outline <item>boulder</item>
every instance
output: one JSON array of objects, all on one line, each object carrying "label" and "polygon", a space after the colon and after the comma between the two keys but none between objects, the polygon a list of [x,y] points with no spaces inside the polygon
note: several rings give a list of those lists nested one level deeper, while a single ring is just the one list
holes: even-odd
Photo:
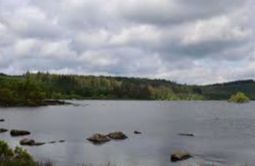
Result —
[{"label": "boulder", "polygon": [[123,140],[128,138],[123,132],[117,131],[118,132],[113,132],[108,134],[107,136],[112,139],[115,140]]},{"label": "boulder", "polygon": [[16,137],[14,136],[19,136],[30,135],[30,132],[25,130],[11,130],[10,133],[10,135]]},{"label": "boulder", "polygon": [[6,120],[4,119],[0,119],[0,122],[4,122]]},{"label": "boulder", "polygon": [[57,142],[62,143],[66,142],[64,141],[66,140],[60,140]]},{"label": "boulder", "polygon": [[35,146],[40,146],[46,144],[42,142],[36,142],[36,141],[32,139],[25,138],[20,141],[20,145]]},{"label": "boulder", "polygon": [[4,133],[8,131],[7,129],[1,128],[0,129],[0,133]]},{"label": "boulder", "polygon": [[20,145],[27,145],[31,146],[35,144],[35,141],[32,139],[25,138],[21,140],[20,141]]},{"label": "boulder", "polygon": [[92,136],[86,139],[89,141],[95,144],[102,144],[110,141],[110,140],[106,135],[98,134],[99,133],[95,134]]},{"label": "boulder", "polygon": [[183,136],[192,137],[196,136],[194,134],[190,133],[180,133],[177,135]]},{"label": "boulder", "polygon": [[175,152],[171,155],[171,161],[174,162],[185,160],[193,157],[192,156],[190,153],[183,151],[177,151]]},{"label": "boulder", "polygon": [[142,134],[142,132],[138,131],[137,132],[135,129],[134,134]]}]

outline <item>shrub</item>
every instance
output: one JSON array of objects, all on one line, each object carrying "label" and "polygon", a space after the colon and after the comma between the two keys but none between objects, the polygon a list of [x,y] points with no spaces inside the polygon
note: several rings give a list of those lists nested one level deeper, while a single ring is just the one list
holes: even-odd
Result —
[{"label": "shrub", "polygon": [[14,150],[10,148],[6,142],[2,141],[0,141],[0,166],[39,166],[39,165],[27,151],[19,147],[16,147]]},{"label": "shrub", "polygon": [[236,93],[236,94],[231,96],[229,100],[229,102],[238,103],[246,103],[250,101],[249,97],[247,97],[244,93],[240,92]]}]

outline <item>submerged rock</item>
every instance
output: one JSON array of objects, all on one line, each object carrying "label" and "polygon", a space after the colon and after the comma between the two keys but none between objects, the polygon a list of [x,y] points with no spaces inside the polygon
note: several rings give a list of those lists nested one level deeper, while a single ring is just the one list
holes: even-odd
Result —
[{"label": "submerged rock", "polygon": [[92,136],[86,139],[89,141],[95,144],[102,144],[110,141],[110,140],[106,135],[98,134],[99,133],[95,134]]},{"label": "submerged rock", "polygon": [[4,122],[6,120],[4,119],[0,119],[0,122]]},{"label": "submerged rock", "polygon": [[195,135],[191,133],[180,133],[177,135],[181,136],[194,137]]},{"label": "submerged rock", "polygon": [[177,151],[175,152],[171,155],[171,161],[174,162],[185,160],[193,157],[192,156],[190,153],[183,151]]},{"label": "submerged rock", "polygon": [[11,136],[19,136],[30,135],[30,132],[25,130],[11,130],[10,133]]},{"label": "submerged rock", "polygon": [[71,104],[71,103],[64,101],[60,100],[49,99],[45,100],[44,101],[45,105],[66,105]]},{"label": "submerged rock", "polygon": [[66,142],[64,141],[66,140],[60,140],[57,142],[62,143]]},{"label": "submerged rock", "polygon": [[40,146],[46,144],[43,142],[35,142],[33,146]]},{"label": "submerged rock", "polygon": [[142,132],[138,131],[137,132],[135,129],[134,134],[142,134]]},{"label": "submerged rock", "polygon": [[51,141],[47,143],[52,144],[56,143],[56,141],[55,141]]},{"label": "submerged rock", "polygon": [[117,140],[123,140],[128,138],[123,132],[117,131],[118,132],[113,132],[108,134],[107,136],[112,139]]},{"label": "submerged rock", "polygon": [[8,131],[7,129],[1,128],[0,129],[0,133],[4,133]]}]

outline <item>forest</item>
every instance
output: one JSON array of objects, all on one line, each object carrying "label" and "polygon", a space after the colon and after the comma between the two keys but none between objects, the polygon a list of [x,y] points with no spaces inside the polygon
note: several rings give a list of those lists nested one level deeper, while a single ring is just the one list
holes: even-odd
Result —
[{"label": "forest", "polygon": [[143,100],[227,100],[232,95],[240,91],[244,92],[249,98],[254,99],[255,97],[255,84],[253,80],[239,81],[227,83],[202,86],[194,85],[186,85],[166,80],[159,79],[133,78],[119,77],[97,76],[69,75],[65,75],[45,73],[37,72],[39,73],[32,73],[28,72],[22,75],[10,75],[0,74],[0,106],[34,106],[45,105],[45,100],[48,99],[115,99],[122,100],[126,99]]}]

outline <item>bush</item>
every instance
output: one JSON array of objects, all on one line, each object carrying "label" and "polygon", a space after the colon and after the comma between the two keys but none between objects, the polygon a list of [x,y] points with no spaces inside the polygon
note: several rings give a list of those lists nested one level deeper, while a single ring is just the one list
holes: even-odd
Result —
[{"label": "bush", "polygon": [[16,147],[14,150],[10,148],[6,142],[2,141],[0,141],[0,166],[42,166],[47,164],[45,164],[37,163],[29,153],[25,150],[19,147]]},{"label": "bush", "polygon": [[249,97],[247,97],[244,93],[240,92],[239,92],[236,94],[231,96],[229,100],[229,102],[238,103],[246,103],[250,101]]}]

